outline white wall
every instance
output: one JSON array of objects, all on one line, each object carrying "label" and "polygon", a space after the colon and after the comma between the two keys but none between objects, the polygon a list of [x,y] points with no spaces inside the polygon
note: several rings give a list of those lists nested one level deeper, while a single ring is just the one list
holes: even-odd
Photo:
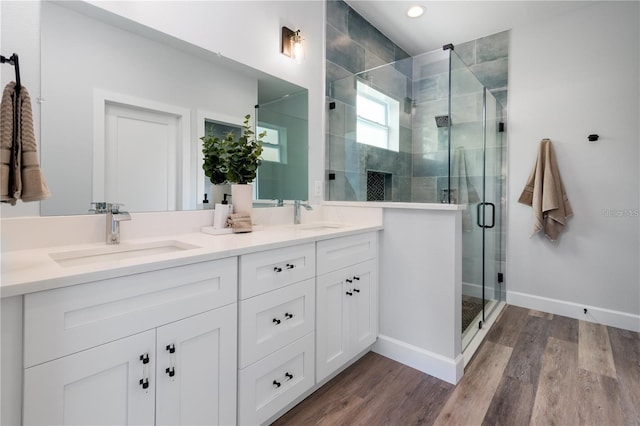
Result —
[{"label": "white wall", "polygon": [[[513,29],[511,35],[509,82],[509,165],[507,275],[508,302],[584,319],[640,330],[639,220],[638,215],[640,188],[639,166],[640,68],[640,4],[636,2],[587,2],[585,6],[571,13]],[[532,208],[516,203],[535,160],[539,140],[547,137],[553,141],[562,176],[574,213],[565,232],[557,242],[551,242],[540,235],[529,238],[532,225]],[[597,132],[602,138],[597,142],[588,142],[587,135]],[[624,211],[621,217],[606,216],[612,209]],[[583,307],[589,309],[589,314],[583,315]]]}]

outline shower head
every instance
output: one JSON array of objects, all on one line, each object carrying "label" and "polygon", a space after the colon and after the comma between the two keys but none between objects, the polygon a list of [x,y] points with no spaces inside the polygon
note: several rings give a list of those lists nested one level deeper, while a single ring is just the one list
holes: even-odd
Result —
[{"label": "shower head", "polygon": [[450,120],[448,115],[443,115],[439,116],[435,116],[435,118],[436,124],[438,128],[447,127],[449,127],[450,123]]}]

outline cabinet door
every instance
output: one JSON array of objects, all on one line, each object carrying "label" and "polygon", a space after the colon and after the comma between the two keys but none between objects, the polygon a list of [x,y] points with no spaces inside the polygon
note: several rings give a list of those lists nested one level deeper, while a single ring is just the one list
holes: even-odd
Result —
[{"label": "cabinet door", "polygon": [[224,425],[236,423],[237,345],[237,305],[236,303],[166,325],[157,329],[157,385],[156,424],[161,425]]},{"label": "cabinet door", "polygon": [[[154,424],[155,398],[155,364],[154,360],[155,340],[155,331],[151,330],[26,369],[24,379],[24,425],[150,425]],[[144,389],[140,381],[149,385]]]},{"label": "cabinet door", "polygon": [[355,356],[362,351],[375,342],[377,335],[377,264],[373,261],[367,261],[347,269],[346,288],[353,296],[349,297],[348,303],[351,352],[351,356]]},{"label": "cabinet door", "polygon": [[348,296],[345,292],[345,281],[346,275],[344,269],[332,273],[326,274],[317,278],[316,334],[317,338],[316,351],[316,381],[319,382],[346,362],[350,358],[349,347],[349,336],[348,319],[346,305]]}]

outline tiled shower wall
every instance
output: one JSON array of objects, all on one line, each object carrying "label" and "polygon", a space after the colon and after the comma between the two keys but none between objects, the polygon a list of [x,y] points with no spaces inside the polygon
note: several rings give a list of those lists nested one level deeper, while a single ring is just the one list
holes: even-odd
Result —
[{"label": "tiled shower wall", "polygon": [[[448,133],[446,128],[436,128],[434,115],[447,115],[448,77],[448,61],[427,64],[421,63],[429,53],[412,58],[341,0],[327,0],[326,76],[327,106],[332,105],[327,114],[326,167],[328,176],[325,193],[330,200],[367,200],[367,171],[380,172],[391,176],[391,194],[385,194],[385,199],[392,201],[440,202],[442,187],[446,186]],[[390,63],[394,64],[367,72],[373,86],[399,100],[405,99],[401,120],[399,153],[356,143],[355,82],[354,74]],[[507,99],[508,32],[503,32],[455,46],[456,52],[504,107]]]},{"label": "tiled shower wall", "polygon": [[325,162],[329,177],[326,181],[326,197],[332,200],[367,201],[367,171],[391,175],[391,186],[386,188],[384,199],[390,201],[411,201],[411,112],[410,103],[401,102],[401,120],[399,153],[356,143],[355,82],[354,74],[383,65],[399,61],[393,66],[361,76],[370,82],[372,86],[395,99],[405,100],[411,97],[411,61],[410,56],[341,0],[328,0],[326,37],[327,105],[334,105],[327,113],[327,134]]}]

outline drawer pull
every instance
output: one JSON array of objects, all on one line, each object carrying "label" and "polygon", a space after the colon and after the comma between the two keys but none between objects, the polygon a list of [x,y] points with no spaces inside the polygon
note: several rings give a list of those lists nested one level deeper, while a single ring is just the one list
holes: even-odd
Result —
[{"label": "drawer pull", "polygon": [[175,353],[175,345],[173,344],[169,344],[171,345],[167,345],[166,348],[167,351],[172,354]]},{"label": "drawer pull", "polygon": [[291,269],[295,268],[295,265],[291,264],[286,264],[286,269]]},{"label": "drawer pull", "polygon": [[353,279],[356,280],[360,280],[360,277],[356,276],[354,276]]},{"label": "drawer pull", "polygon": [[346,282],[350,283],[354,282],[350,279],[346,279]]},{"label": "drawer pull", "polygon": [[294,379],[292,378],[295,376],[292,376],[294,375],[288,372],[287,373],[286,371],[285,376],[287,379],[288,380]]},{"label": "drawer pull", "polygon": [[351,296],[353,295],[353,293],[349,291],[346,291],[346,295]]},{"label": "drawer pull", "polygon": [[285,319],[290,319],[294,317],[294,315],[289,313],[285,313]]},{"label": "drawer pull", "polygon": [[150,361],[148,352],[144,354],[140,355],[140,362],[141,360],[143,364],[148,364]]},{"label": "drawer pull", "polygon": [[173,367],[168,367],[167,369],[166,367],[165,373],[169,375],[169,377],[174,377],[175,373],[175,368]]},{"label": "drawer pull", "polygon": [[357,293],[361,292],[360,291],[359,289],[355,288],[352,290]]},{"label": "drawer pull", "polygon": [[148,378],[144,378],[139,380],[139,383],[143,389],[145,389],[149,388],[149,382]]},{"label": "drawer pull", "polygon": [[274,379],[273,384],[276,388],[279,388],[281,385],[281,383],[276,380],[275,381]]},{"label": "drawer pull", "polygon": [[282,272],[282,268],[280,267],[274,267],[274,271],[277,273]]},{"label": "drawer pull", "polygon": [[276,324],[274,325],[279,325],[281,322],[282,321],[276,318],[274,318],[272,322]]}]

